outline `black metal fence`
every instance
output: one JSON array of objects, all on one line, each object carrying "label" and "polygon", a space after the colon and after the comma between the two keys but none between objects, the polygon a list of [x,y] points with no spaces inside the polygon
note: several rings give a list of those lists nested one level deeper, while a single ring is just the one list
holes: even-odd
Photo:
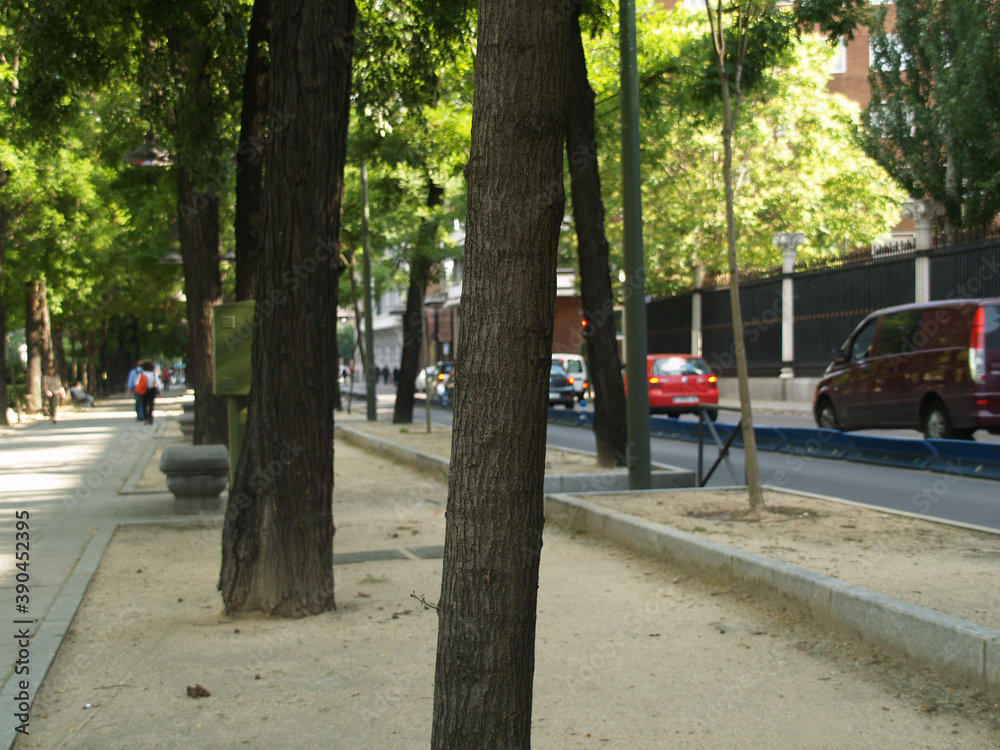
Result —
[{"label": "black metal fence", "polygon": [[[1000,297],[1000,233],[995,231],[958,238],[946,244],[939,238],[931,250],[917,251],[910,247],[858,251],[817,264],[797,267],[793,275],[794,322],[793,331],[794,358],[791,364],[796,375],[817,375],[827,367],[831,350],[840,346],[864,316],[877,309],[915,301],[919,262],[928,263],[930,299]],[[758,272],[740,280],[740,296],[749,372],[754,376],[775,376],[785,364],[782,360],[782,274],[778,272],[762,279]],[[718,375],[735,376],[735,361],[731,319],[730,291],[728,286],[706,286],[700,291],[702,311],[702,354]],[[648,352],[691,352],[693,296],[700,292],[690,291],[671,297],[652,300],[647,305]]]}]

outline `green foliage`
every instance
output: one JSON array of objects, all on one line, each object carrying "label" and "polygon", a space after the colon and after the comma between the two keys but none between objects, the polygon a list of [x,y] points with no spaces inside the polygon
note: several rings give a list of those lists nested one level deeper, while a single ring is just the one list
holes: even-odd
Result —
[{"label": "green foliage", "polygon": [[796,0],[794,4],[794,13],[803,29],[817,29],[831,40],[836,40],[841,38],[852,39],[856,28],[867,25],[871,21],[872,15],[868,0]]},{"label": "green foliage", "polygon": [[991,225],[1000,210],[1000,90],[995,83],[1000,79],[1000,4],[995,0],[914,0],[896,5],[896,22],[891,34],[884,30],[884,13],[873,37],[874,58],[870,78],[872,98],[867,110],[862,135],[867,151],[915,197],[931,197],[946,204],[951,226]]},{"label": "green foliage", "polygon": [[[780,264],[780,250],[773,245],[773,234],[786,231],[804,232],[808,243],[798,250],[805,259],[868,244],[893,226],[905,195],[890,177],[860,150],[851,133],[858,112],[852,104],[825,91],[831,49],[821,38],[807,37],[783,51],[783,65],[761,79],[746,100],[735,141],[739,144],[734,165],[741,266],[770,268]],[[683,12],[651,12],[640,15],[639,54],[642,105],[640,129],[643,135],[643,202],[647,292],[660,295],[689,287],[696,262],[709,273],[726,271],[726,232],[720,109],[715,102],[704,104],[695,92],[706,83],[703,57],[695,61],[687,54],[708,32],[701,16]],[[613,262],[620,263],[621,225],[620,165],[618,147],[616,39],[611,35],[599,39],[588,62],[599,105],[599,148]]]},{"label": "green foliage", "polygon": [[[790,63],[789,52],[798,32],[796,17],[769,2],[750,2],[757,10],[749,19],[743,32],[746,39],[746,49],[740,60],[739,38],[736,24],[726,25],[724,32],[726,43],[725,66],[731,96],[735,96],[737,83],[745,94],[754,93],[771,82],[770,71],[776,66]],[[691,69],[690,97],[701,109],[711,109],[721,98],[719,76],[716,65],[714,43],[710,35],[697,34],[690,39],[681,54],[682,65]],[[735,15],[734,5],[723,8],[723,17]],[[705,14],[700,12],[694,15],[705,20]],[[741,69],[740,76],[736,75],[738,63]]]},{"label": "green foliage", "polygon": [[9,0],[0,11],[0,92],[14,105],[0,112],[0,161],[13,175],[0,196],[11,210],[6,260],[0,285],[12,327],[23,317],[24,282],[45,278],[52,323],[74,338],[133,337],[132,321],[137,321],[143,350],[175,357],[183,350],[185,307],[180,267],[160,265],[159,258],[176,247],[176,170],[136,168],[123,163],[123,155],[141,144],[149,128],[202,190],[222,194],[223,240],[231,234],[232,176],[249,0],[208,0],[177,5],[138,0],[107,0],[96,4],[77,0]]},{"label": "green foliage", "polygon": [[[369,168],[370,238],[376,295],[391,285],[406,287],[410,268],[428,262],[433,265],[457,252],[448,239],[453,220],[464,216],[464,185],[461,177],[467,156],[471,127],[472,60],[465,47],[473,38],[472,3],[462,0],[433,4],[420,0],[397,0],[360,5],[356,32],[355,69],[356,108],[353,116],[345,185],[343,239],[357,261],[361,242],[360,164],[363,159]],[[349,278],[342,282],[342,294],[348,293]]]},{"label": "green foliage", "polygon": [[337,331],[337,345],[338,357],[345,362],[353,358],[355,349],[355,329],[349,322],[340,322]]},{"label": "green foliage", "polygon": [[2,19],[16,24],[0,26],[0,51],[3,57],[0,73],[5,99],[14,103],[0,115],[0,162],[11,174],[0,195],[10,212],[0,293],[4,298],[9,328],[23,324],[25,282],[44,278],[52,324],[75,338],[102,334],[108,321],[118,317],[146,317],[172,329],[181,316],[183,307],[170,297],[181,288],[176,269],[163,267],[156,261],[172,244],[167,222],[175,202],[171,176],[161,170],[137,170],[122,163],[122,154],[140,139],[143,129],[134,125],[138,97],[125,80],[73,97],[63,88],[59,100],[45,105],[39,89],[24,100],[25,82],[56,79],[59,88],[84,83],[93,72],[88,50],[80,67],[65,79],[53,74],[43,44],[50,42],[55,50],[66,50],[76,22],[92,24],[102,17],[100,8],[88,19],[78,13],[69,15],[67,37],[45,41],[36,37],[51,19],[50,6],[41,4],[30,17],[10,3]]}]

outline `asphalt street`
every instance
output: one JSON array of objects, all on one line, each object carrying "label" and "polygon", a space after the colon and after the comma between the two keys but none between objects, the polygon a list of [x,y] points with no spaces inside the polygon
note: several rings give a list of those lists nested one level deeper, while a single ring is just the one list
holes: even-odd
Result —
[{"label": "asphalt street", "polygon": [[[760,451],[758,461],[763,483],[792,490],[840,498],[939,519],[1000,530],[1000,482],[958,475],[780,453]],[[653,437],[651,441],[651,461],[689,470],[697,468],[697,444]],[[592,430],[548,424],[548,443],[553,446],[591,452],[595,451],[595,440]],[[727,462],[721,463],[707,486],[736,486],[744,483],[745,470],[743,449],[732,448]],[[808,426],[804,417],[792,415],[793,405],[784,405],[787,415],[760,415],[754,419],[757,426]],[[451,424],[451,410],[432,408],[433,419],[440,424]],[[706,471],[716,456],[713,444],[706,444],[703,464]],[[899,437],[901,431],[880,433]],[[730,421],[723,412],[719,422]]]}]

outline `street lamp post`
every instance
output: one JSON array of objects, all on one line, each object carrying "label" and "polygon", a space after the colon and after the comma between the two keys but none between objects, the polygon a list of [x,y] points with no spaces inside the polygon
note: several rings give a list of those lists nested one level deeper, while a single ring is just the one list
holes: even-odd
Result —
[{"label": "street lamp post", "polygon": [[649,410],[646,356],[647,352],[641,193],[636,22],[634,0],[620,0],[620,58],[621,78],[623,202],[624,255],[626,276],[625,307],[626,372],[630,385],[627,401],[627,456],[629,489],[649,489],[651,485],[651,461],[649,437]]}]

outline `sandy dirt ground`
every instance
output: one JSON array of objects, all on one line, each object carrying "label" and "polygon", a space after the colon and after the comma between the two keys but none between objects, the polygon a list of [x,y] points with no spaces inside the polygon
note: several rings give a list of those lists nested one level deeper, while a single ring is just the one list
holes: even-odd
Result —
[{"label": "sandy dirt ground", "polygon": [[[18,739],[17,748],[424,748],[429,746],[437,617],[418,600],[437,601],[442,560],[420,556],[443,542],[447,488],[441,479],[337,441],[335,505],[336,554],[395,550],[400,559],[336,563],[337,611],[295,621],[224,615],[217,589],[222,527],[214,522],[119,527],[33,707],[30,737]],[[541,561],[532,744],[537,748],[989,748],[1000,747],[1000,697],[943,680],[930,669],[904,663],[762,598],[647,560],[583,535],[547,528]],[[773,513],[758,523],[719,517],[739,511],[746,499],[726,494],[659,493],[641,498],[606,498],[614,506],[987,624],[997,627],[996,576],[1000,550],[994,537],[814,500],[769,497]],[[429,449],[438,436],[381,424],[378,428]],[[551,472],[579,458],[550,454]],[[186,688],[201,685],[212,695],[190,698]]]}]

